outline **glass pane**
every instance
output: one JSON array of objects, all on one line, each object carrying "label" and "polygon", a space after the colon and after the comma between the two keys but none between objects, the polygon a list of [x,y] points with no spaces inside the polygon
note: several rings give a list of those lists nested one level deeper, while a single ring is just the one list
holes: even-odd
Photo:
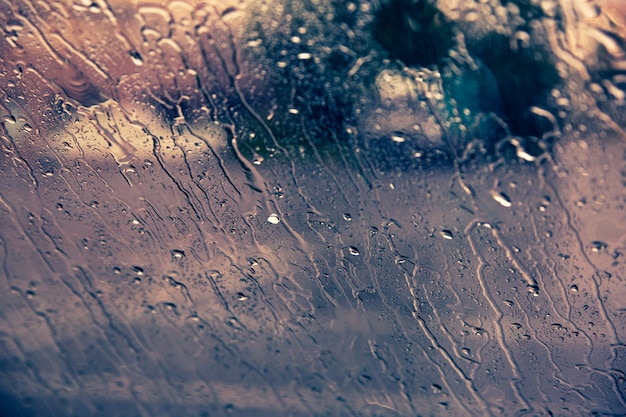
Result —
[{"label": "glass pane", "polygon": [[626,414],[626,274],[623,257],[626,250],[626,7],[618,0],[388,0],[382,1],[294,0],[51,1],[0,1],[0,165],[0,414],[14,416],[418,416],[577,416]]}]

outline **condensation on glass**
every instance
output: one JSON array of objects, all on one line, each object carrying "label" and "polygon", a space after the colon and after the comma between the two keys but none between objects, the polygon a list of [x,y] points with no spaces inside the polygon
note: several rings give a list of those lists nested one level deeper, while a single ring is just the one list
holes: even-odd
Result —
[{"label": "condensation on glass", "polygon": [[626,134],[626,8],[620,0],[396,0],[374,1],[293,0],[53,1],[2,0],[0,10],[0,414],[10,416],[485,416],[574,416],[626,414]]}]

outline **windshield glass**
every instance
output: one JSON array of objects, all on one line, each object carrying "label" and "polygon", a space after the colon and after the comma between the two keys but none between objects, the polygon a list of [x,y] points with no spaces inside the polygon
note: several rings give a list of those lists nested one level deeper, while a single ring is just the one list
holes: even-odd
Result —
[{"label": "windshield glass", "polygon": [[626,248],[626,8],[620,0],[304,0],[134,0],[0,1],[0,346],[0,414],[10,416],[514,416],[626,415],[626,274],[623,258]]}]

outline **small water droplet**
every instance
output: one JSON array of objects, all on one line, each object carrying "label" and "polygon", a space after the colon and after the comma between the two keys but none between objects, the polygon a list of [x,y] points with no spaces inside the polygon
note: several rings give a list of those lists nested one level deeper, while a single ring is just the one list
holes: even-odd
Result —
[{"label": "small water droplet", "polygon": [[351,246],[350,248],[349,246],[349,253],[354,256],[356,256],[360,255],[360,254],[359,250],[355,247]]},{"label": "small water droplet", "polygon": [[453,234],[450,230],[446,229],[445,229],[440,232],[441,237],[448,240],[452,240],[454,238]]},{"label": "small water droplet", "polygon": [[131,59],[135,65],[140,66],[144,63],[142,58],[138,51],[130,51],[129,52]]},{"label": "small water droplet", "polygon": [[600,241],[595,241],[591,242],[591,248],[592,252],[599,252],[606,249],[608,246],[609,245],[604,242]]},{"label": "small water droplet", "polygon": [[532,162],[536,160],[536,157],[532,155],[528,152],[522,147],[518,145],[516,152],[517,157],[528,162]]},{"label": "small water droplet", "polygon": [[402,143],[406,141],[405,137],[398,134],[393,134],[391,137],[392,141],[398,143]]},{"label": "small water droplet", "polygon": [[504,207],[510,208],[513,205],[509,196],[502,192],[498,193],[499,192],[492,191],[491,195],[493,199]]},{"label": "small water droplet", "polygon": [[184,258],[185,257],[185,253],[183,250],[179,250],[175,249],[171,251],[172,256],[174,260],[180,260]]}]

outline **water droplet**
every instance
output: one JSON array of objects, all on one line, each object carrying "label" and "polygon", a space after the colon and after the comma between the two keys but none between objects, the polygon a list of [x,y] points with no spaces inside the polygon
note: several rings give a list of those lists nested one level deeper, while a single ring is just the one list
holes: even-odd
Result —
[{"label": "water droplet", "polygon": [[494,200],[503,206],[508,208],[512,206],[512,202],[509,196],[502,192],[498,193],[499,192],[492,191],[491,195]]},{"label": "water droplet", "polygon": [[528,285],[527,288],[529,293],[536,297],[540,296],[539,295],[539,287],[536,285]]},{"label": "water droplet", "polygon": [[449,230],[445,229],[440,232],[441,237],[448,240],[452,240],[454,238],[453,233]]},{"label": "water droplet", "polygon": [[185,256],[185,251],[175,249],[171,251],[172,256],[174,260],[179,260],[184,258]]},{"label": "water droplet", "polygon": [[142,58],[140,54],[136,51],[129,51],[129,52],[131,59],[135,65],[140,66],[144,63]]},{"label": "water droplet", "polygon": [[393,134],[391,137],[392,141],[398,143],[402,143],[406,141],[405,137],[398,134]]},{"label": "water droplet", "polygon": [[350,248],[349,246],[349,253],[354,256],[356,256],[360,255],[360,254],[359,250],[355,247],[351,246]]},{"label": "water droplet", "polygon": [[599,252],[606,249],[608,246],[609,245],[604,242],[600,241],[595,241],[591,242],[591,248],[592,252]]},{"label": "water droplet", "polygon": [[16,123],[16,120],[14,116],[7,116],[3,118],[3,122],[12,125]]},{"label": "water droplet", "polygon": [[267,221],[272,224],[277,224],[281,221],[280,220],[277,214],[273,213],[268,216]]}]

